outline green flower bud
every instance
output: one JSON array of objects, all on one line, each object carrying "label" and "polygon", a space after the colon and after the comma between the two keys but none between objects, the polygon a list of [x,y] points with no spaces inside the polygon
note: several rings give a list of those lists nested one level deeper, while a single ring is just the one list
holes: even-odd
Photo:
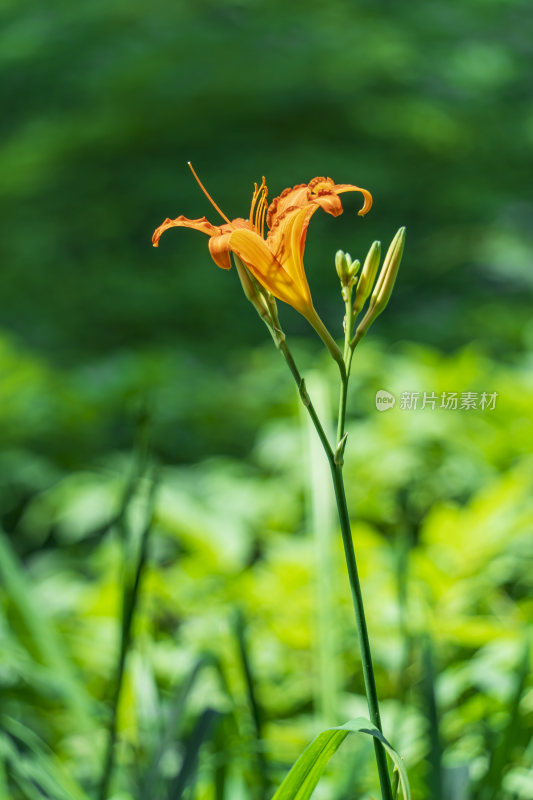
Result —
[{"label": "green flower bud", "polygon": [[[360,268],[360,261],[356,259],[356,260],[350,262],[348,269],[350,278],[353,279],[355,278]],[[351,260],[351,258],[348,253],[347,255],[346,253],[347,258]]]},{"label": "green flower bud", "polygon": [[390,298],[402,258],[405,241],[406,228],[402,227],[397,232],[388,250],[377,282],[372,294],[368,310],[357,329],[353,342],[355,343],[363,337],[372,323],[385,308]]},{"label": "green flower bud", "polygon": [[335,256],[335,265],[337,274],[340,280],[342,285],[344,285],[346,278],[348,274],[349,262],[347,256],[342,250],[338,250]]},{"label": "green flower bud", "polygon": [[374,241],[366,257],[362,271],[357,284],[357,289],[354,304],[354,316],[359,313],[371,292],[375,279],[379,265],[381,253],[381,243],[378,241]]},{"label": "green flower bud", "polygon": [[376,310],[376,316],[385,308],[390,298],[402,258],[404,248],[406,228],[402,227],[397,232],[389,248],[377,283],[371,298],[371,304]]},{"label": "green flower bud", "polygon": [[347,303],[351,302],[351,294],[355,282],[355,278],[360,266],[360,262],[356,260],[352,261],[350,254],[340,250],[336,252],[335,263],[336,269],[341,285],[343,300]]}]

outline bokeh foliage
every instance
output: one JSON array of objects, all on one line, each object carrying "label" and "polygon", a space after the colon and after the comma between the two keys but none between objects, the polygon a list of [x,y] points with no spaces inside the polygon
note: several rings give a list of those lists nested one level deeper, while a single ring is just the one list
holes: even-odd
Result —
[{"label": "bokeh foliage", "polygon": [[[416,799],[526,800],[533,797],[531,727],[533,708],[527,633],[531,618],[532,428],[530,179],[525,165],[533,143],[530,91],[531,16],[527,0],[447,2],[224,0],[66,3],[5,0],[0,7],[1,134],[0,403],[1,638],[0,798],[94,798],[100,777],[120,635],[122,587],[130,579],[147,513],[152,472],[140,468],[147,443],[158,468],[154,516],[119,710],[115,799],[179,795],[201,752],[197,784],[185,797],[266,798],[317,730],[365,713],[342,555],[325,488],[314,508],[308,493],[309,465],[319,470],[290,380],[233,275],[214,267],[201,234],[171,230],[152,251],[150,234],[166,215],[217,218],[185,168],[190,158],[226,214],[247,216],[253,181],[265,173],[272,197],[287,186],[324,174],[371,189],[376,203],[367,218],[356,217],[359,199],[345,194],[345,214],[334,220],[317,212],[309,229],[306,264],[317,308],[337,334],[343,321],[332,255],[340,247],[361,258],[374,237],[388,242],[400,224],[408,227],[406,257],[390,306],[375,327],[378,343],[364,340],[355,362],[346,470],[387,734],[406,759]],[[383,387],[392,392],[497,391],[495,410],[375,411],[374,394]],[[338,798],[375,791],[369,747],[355,740],[334,761],[316,796]],[[300,318],[280,309],[303,370],[335,378]],[[325,406],[333,403],[325,376],[313,380]],[[248,658],[257,704],[245,679]],[[332,528],[320,543],[321,519]]]},{"label": "bokeh foliage", "polygon": [[[530,732],[532,711],[527,630],[531,616],[532,490],[530,405],[533,394],[529,364],[501,367],[471,347],[445,358],[422,346],[397,348],[386,354],[368,341],[359,355],[352,399],[359,411],[349,425],[347,483],[355,508],[354,527],[388,735],[406,758],[417,797],[425,797],[434,775],[428,728],[433,697],[441,724],[437,755],[442,780],[477,787],[472,797],[529,797]],[[199,714],[209,708],[220,713],[225,733],[204,749],[197,793],[206,797],[221,761],[230,766],[225,791],[260,797],[263,783],[272,788],[320,725],[325,684],[335,724],[364,713],[363,686],[356,654],[349,593],[334,521],[330,541],[328,636],[321,630],[317,604],[323,600],[324,563],[317,561],[315,522],[308,500],[309,459],[298,400],[274,348],[242,352],[246,381],[224,413],[225,425],[236,426],[270,374],[271,396],[264,396],[256,434],[245,458],[222,455],[195,463],[161,467],[151,542],[119,716],[117,796],[139,797],[152,762],[173,723],[158,775],[171,782]],[[81,412],[67,431],[60,460],[45,418],[36,420],[27,404],[28,422],[5,450],[4,519],[14,534],[9,557],[2,553],[6,625],[2,626],[4,718],[21,720],[48,743],[69,774],[91,789],[99,773],[110,679],[116,657],[126,540],[135,541],[145,514],[147,478],[140,479],[124,519],[119,519],[133,461],[121,451],[94,458],[94,441],[116,413],[116,385],[91,416],[77,393],[84,384],[83,369],[50,374],[39,389],[44,403],[50,395],[60,419],[75,404]],[[413,391],[483,391],[496,385],[500,393],[495,410],[372,410],[376,389],[385,385],[399,397],[407,383]],[[373,775],[368,750],[359,743],[332,770],[327,797],[340,797],[346,783],[363,792]],[[255,690],[261,706],[263,768],[258,770],[254,728],[234,626],[234,607],[243,611]],[[2,365],[20,395],[35,391],[35,372],[26,353]],[[196,690],[177,719],[172,711],[196,664],[208,657]],[[191,412],[174,408],[171,422],[156,412],[151,421],[153,441],[165,437],[166,425],[179,429]],[[482,784],[494,752],[505,756],[488,789]],[[199,405],[206,420],[221,412],[217,393]],[[332,648],[337,670],[322,672],[320,647]],[[151,384],[152,407],[158,408],[168,389]],[[144,353],[144,368],[150,374],[161,355]],[[90,466],[72,470],[69,448]],[[190,401],[201,400],[202,389],[189,382]],[[67,387],[68,405],[56,394],[56,384]],[[147,423],[145,410],[136,423],[141,433]],[[506,793],[492,795],[505,776]],[[309,365],[310,353],[304,349],[298,359]],[[128,394],[128,375],[122,375],[122,392]],[[40,460],[31,450],[40,441]],[[326,488],[319,502],[328,505]]]},{"label": "bokeh foliage", "polygon": [[215,215],[189,174],[185,163],[190,158],[229,216],[247,216],[253,181],[265,173],[272,197],[286,187],[322,174],[370,188],[376,198],[373,212],[363,221],[354,219],[358,198],[347,199],[348,213],[336,221],[315,215],[309,238],[308,264],[319,308],[329,321],[336,320],[330,266],[337,247],[362,255],[374,237],[388,241],[401,223],[408,227],[410,243],[397,298],[385,324],[394,336],[417,338],[448,346],[491,335],[498,355],[524,344],[523,324],[529,317],[531,219],[530,181],[525,164],[533,142],[529,69],[531,30],[528,0],[470,0],[466,2],[380,2],[249,0],[155,1],[148,10],[143,2],[55,2],[50,9],[30,0],[3,3],[1,56],[3,101],[0,207],[3,224],[0,321],[36,345],[68,359],[148,342],[169,343],[180,337],[210,344],[215,326],[218,341],[231,347],[242,334],[260,340],[252,313],[244,318],[234,280],[212,266],[194,232],[167,233],[159,252],[150,250],[150,233],[165,217]]}]

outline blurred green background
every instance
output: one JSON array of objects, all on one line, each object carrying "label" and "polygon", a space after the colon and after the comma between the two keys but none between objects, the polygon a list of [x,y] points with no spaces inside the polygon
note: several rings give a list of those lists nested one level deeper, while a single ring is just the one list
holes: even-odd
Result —
[{"label": "blurred green background", "polygon": [[[305,263],[316,307],[332,331],[342,334],[342,311],[333,255],[339,247],[362,259],[374,238],[387,244],[401,224],[407,227],[407,248],[393,299],[356,355],[350,405],[347,479],[387,734],[406,759],[416,799],[533,799],[531,724],[533,711],[527,631],[532,613],[532,368],[531,160],[533,133],[531,98],[532,16],[526,0],[295,2],[253,0],[53,3],[2,1],[1,95],[0,400],[1,642],[0,795],[9,799],[98,797],[120,637],[122,588],[133,581],[146,517],[155,503],[118,716],[118,744],[109,797],[268,798],[300,751],[320,728],[366,713],[349,600],[327,481],[288,374],[236,278],[211,262],[204,235],[182,229],[166,233],[158,250],[151,248],[151,232],[166,216],[216,217],[185,165],[189,159],[227,216],[247,216],[254,181],[266,175],[270,198],[319,174],[366,187],[375,197],[371,213],[359,219],[360,196],[343,194],[345,213],[336,220],[317,211],[309,227]],[[325,413],[334,408],[334,374],[315,336],[292,309],[282,308],[282,323]],[[495,410],[375,410],[375,391],[498,392]],[[315,796],[335,799],[376,793],[370,746],[355,740],[337,760]],[[158,465],[155,501],[145,449]],[[309,480],[322,487],[311,502]]]}]

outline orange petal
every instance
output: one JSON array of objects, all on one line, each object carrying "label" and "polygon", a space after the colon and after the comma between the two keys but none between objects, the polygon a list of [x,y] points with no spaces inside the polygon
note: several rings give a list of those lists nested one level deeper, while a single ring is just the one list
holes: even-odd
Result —
[{"label": "orange petal", "polygon": [[276,223],[277,219],[287,211],[291,207],[300,207],[308,202],[308,184],[300,184],[291,188],[287,188],[277,197],[273,199],[268,208],[266,221],[269,228],[272,228]]},{"label": "orange petal", "polygon": [[372,205],[372,196],[366,189],[350,184],[335,184],[330,177],[315,177],[307,184],[302,184],[286,189],[277,197],[273,200],[268,209],[267,224],[269,228],[273,228],[281,216],[292,207],[302,207],[317,201],[330,215],[337,216],[342,212],[342,206],[333,199],[322,199],[348,191],[360,191],[364,197],[364,205],[358,213],[362,216],[369,211]]},{"label": "orange petal", "polygon": [[348,184],[333,185],[332,190],[337,194],[349,191],[357,191],[362,193],[364,198],[364,203],[362,208],[358,211],[358,215],[363,216],[370,211],[373,202],[371,193],[369,191],[357,186]]},{"label": "orange petal", "polygon": [[254,232],[249,230],[236,230],[230,235],[230,249],[238,255],[261,285],[282,301],[287,303],[302,313],[308,310],[311,302],[310,297],[302,293],[301,289],[279,262],[262,238]]},{"label": "orange petal", "polygon": [[213,259],[218,266],[224,269],[231,269],[230,248],[229,242],[231,234],[237,229],[250,229],[250,225],[249,221],[241,218],[236,218],[230,223],[225,223],[218,228],[218,233],[210,237],[208,245],[210,253]]},{"label": "orange petal", "polygon": [[161,236],[163,232],[172,227],[186,227],[198,230],[210,236],[218,234],[221,229],[211,224],[205,217],[197,219],[189,219],[182,215],[174,219],[167,218],[154,232],[152,239],[153,246],[157,247]]},{"label": "orange petal", "polygon": [[309,191],[313,193],[318,193],[321,189],[325,189],[330,190],[335,186],[334,182],[331,178],[327,177],[315,177],[309,182],[308,187]]},{"label": "orange petal", "polygon": [[273,253],[278,262],[282,264],[285,270],[298,286],[302,296],[306,297],[309,304],[311,304],[311,296],[303,264],[303,257],[307,230],[310,218],[318,206],[313,203],[300,208],[296,207],[288,209],[277,221],[275,226],[269,233],[267,239],[267,246]]},{"label": "orange petal", "polygon": [[335,217],[336,217],[343,213],[342,203],[335,192],[325,192],[325,193],[314,198],[314,202],[320,206],[325,211]]},{"label": "orange petal", "polygon": [[229,270],[231,267],[230,252],[230,248],[229,244],[232,233],[230,232],[210,237],[208,244],[210,253],[217,266],[223,269]]},{"label": "orange petal", "polygon": [[231,221],[231,224],[225,224],[221,226],[221,231],[225,232],[233,230],[238,228],[243,229],[247,229],[254,230],[248,219],[236,218]]}]

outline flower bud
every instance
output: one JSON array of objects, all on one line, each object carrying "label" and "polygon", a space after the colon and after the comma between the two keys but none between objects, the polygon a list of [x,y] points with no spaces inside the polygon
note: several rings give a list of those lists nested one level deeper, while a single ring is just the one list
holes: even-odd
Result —
[{"label": "flower bud", "polygon": [[[352,280],[355,278],[360,268],[360,261],[356,259],[350,262],[348,267],[349,271],[349,275]],[[345,254],[349,260],[351,258],[349,254]]]},{"label": "flower bud", "polygon": [[354,316],[359,313],[371,292],[375,279],[380,260],[381,250],[381,243],[378,241],[374,241],[369,251],[365,260],[362,272],[358,281],[356,295],[354,303]]},{"label": "flower bud", "polygon": [[335,256],[335,265],[337,274],[340,280],[342,285],[344,285],[346,278],[348,274],[348,264],[349,264],[347,256],[342,250],[338,250]]},{"label": "flower bud", "polygon": [[406,229],[403,227],[399,229],[390,245],[377,282],[372,294],[368,310],[358,328],[353,341],[357,342],[365,335],[369,327],[377,317],[385,308],[390,298],[402,258],[405,241],[405,235]]},{"label": "flower bud", "polygon": [[376,316],[385,308],[390,298],[402,258],[405,241],[405,227],[401,227],[397,232],[388,250],[379,278],[372,295],[370,304],[376,308]]},{"label": "flower bud", "polygon": [[346,303],[350,303],[352,290],[355,282],[355,277],[360,267],[360,263],[358,260],[352,261],[350,254],[340,250],[336,252],[335,261],[336,270],[341,284],[343,298]]}]

